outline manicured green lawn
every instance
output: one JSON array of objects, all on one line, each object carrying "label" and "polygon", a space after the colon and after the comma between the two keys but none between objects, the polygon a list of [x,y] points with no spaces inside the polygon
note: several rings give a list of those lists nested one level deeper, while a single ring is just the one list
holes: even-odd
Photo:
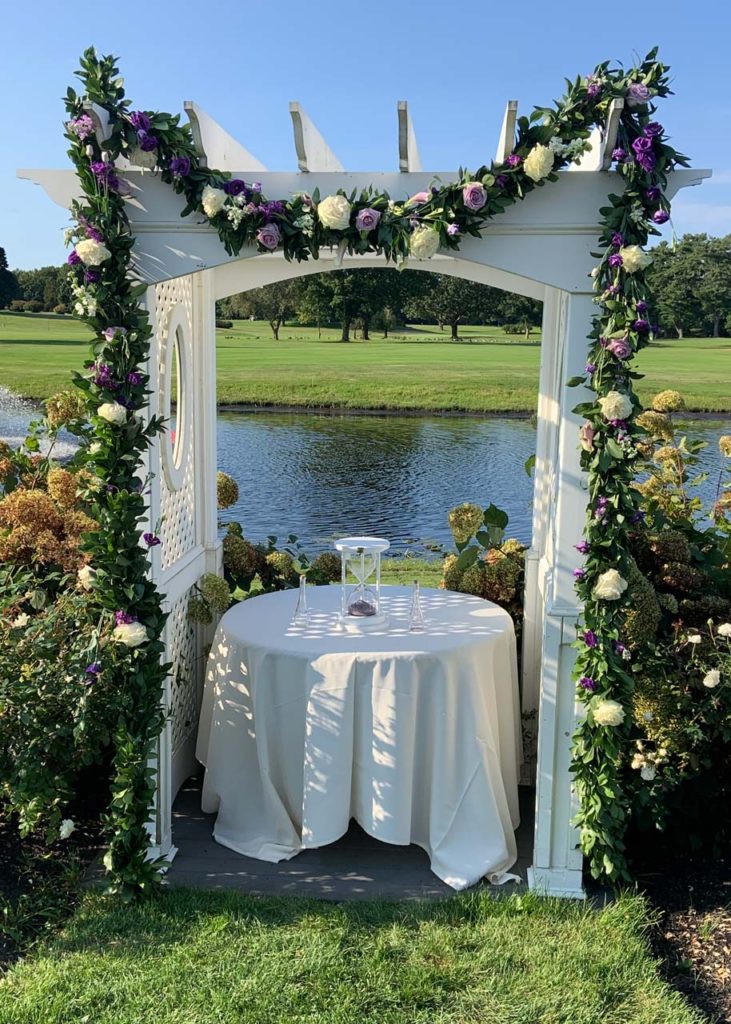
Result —
[{"label": "manicured green lawn", "polygon": [[11,970],[0,985],[0,1024],[265,1024],[700,1024],[701,1018],[661,981],[647,947],[644,903],[637,897],[626,897],[598,912],[569,902],[542,900],[530,894],[496,899],[485,896],[458,897],[441,903],[397,905],[362,903],[334,905],[295,899],[260,899],[238,895],[175,890],[144,906],[107,904],[101,895],[88,895],[64,931]]},{"label": "manicured green lawn", "polygon": [[[527,344],[492,327],[461,327],[464,339],[457,345],[435,327],[411,328],[386,341],[376,336],[369,342],[337,343],[337,331],[325,329],[319,342],[315,328],[283,327],[279,343],[274,341],[266,324],[242,321],[217,332],[218,398],[221,404],[243,404],[472,411],[477,412],[535,412],[540,352],[537,334]],[[67,385],[69,370],[80,367],[86,355],[86,329],[73,319],[0,315],[0,362],[3,385],[24,396],[42,398]],[[682,391],[691,410],[731,411],[731,339],[689,339],[682,341],[662,341],[641,353],[638,369],[648,376],[639,385],[640,396],[647,398],[668,386]]]}]

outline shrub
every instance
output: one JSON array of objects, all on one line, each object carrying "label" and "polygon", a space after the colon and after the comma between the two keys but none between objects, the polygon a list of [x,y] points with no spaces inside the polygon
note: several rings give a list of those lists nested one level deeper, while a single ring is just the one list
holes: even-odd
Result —
[{"label": "shrub", "polygon": [[233,326],[233,322],[230,320],[216,319],[215,326],[220,329],[231,329]]},{"label": "shrub", "polygon": [[8,307],[10,311],[17,312],[22,312],[26,311],[27,305],[26,301],[21,299],[15,299],[10,302],[9,307]]},{"label": "shrub", "polygon": [[69,311],[68,307],[64,303],[60,303],[53,307],[53,313],[60,315],[68,315]]},{"label": "shrub", "polygon": [[25,307],[26,311],[33,313],[39,313],[44,311],[44,305],[42,301],[36,300],[30,300],[26,302]]}]

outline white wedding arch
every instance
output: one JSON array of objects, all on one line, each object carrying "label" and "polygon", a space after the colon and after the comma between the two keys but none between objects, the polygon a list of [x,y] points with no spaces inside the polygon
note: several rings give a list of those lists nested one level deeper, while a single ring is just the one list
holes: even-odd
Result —
[{"label": "white wedding arch", "polygon": [[[569,772],[572,736],[578,710],[572,673],[576,627],[581,610],[574,588],[573,570],[580,564],[575,545],[582,534],[587,498],[577,441],[581,418],[570,410],[590,392],[566,386],[569,379],[583,374],[594,303],[591,252],[600,231],[598,211],[623,184],[618,174],[609,169],[622,101],[614,101],[603,139],[595,130],[591,151],[555,184],[510,207],[500,219],[486,224],[481,238],[463,238],[457,255],[441,254],[411,267],[457,276],[543,300],[543,322],[531,549],[527,552],[522,692],[523,711],[537,710],[538,732],[535,832],[530,885],[552,895],[582,896],[582,858],[572,821],[576,809]],[[152,574],[169,613],[164,638],[172,671],[164,691],[168,720],[158,742],[155,818],[150,826],[152,852],[169,858],[175,854],[172,806],[179,787],[195,768],[194,745],[203,678],[204,650],[211,634],[189,622],[186,612],[190,591],[203,573],[222,571],[216,507],[216,387],[215,300],[284,279],[333,269],[341,265],[335,253],[304,263],[287,262],[280,254],[260,253],[252,246],[236,256],[226,255],[217,231],[200,215],[180,216],[186,201],[155,176],[119,162],[134,191],[126,206],[134,242],[132,257],[135,274],[147,285],[146,302],[154,332],[148,369],[151,391],[147,415],[169,415],[172,379],[176,374],[178,399],[176,435],[159,434],[147,460],[152,479],[148,529],[160,521],[161,545],[151,550]],[[318,189],[323,196],[372,186],[401,198],[429,188],[434,179],[456,180],[456,171],[422,171],[406,103],[398,103],[399,172],[346,172],[298,103],[290,104],[298,172],[270,172],[193,102],[185,105],[200,158],[209,166],[260,181],[264,195],[279,196]],[[74,170],[19,170],[18,175],[38,183],[64,209],[82,195]],[[508,102],[495,160],[503,162],[512,149],[518,104]],[[708,170],[676,170],[668,177],[667,198],[711,175]],[[343,267],[383,267],[382,255],[344,257]],[[98,138],[103,139],[106,126],[104,110],[94,109]]]}]

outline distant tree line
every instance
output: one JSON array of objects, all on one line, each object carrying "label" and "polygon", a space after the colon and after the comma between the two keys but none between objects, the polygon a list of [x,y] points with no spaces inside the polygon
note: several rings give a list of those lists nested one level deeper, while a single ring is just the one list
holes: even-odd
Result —
[{"label": "distant tree line", "polygon": [[[540,323],[541,303],[483,285],[441,274],[387,269],[348,269],[285,281],[229,297],[217,303],[217,316],[224,320],[252,318],[269,323],[275,340],[286,322],[319,327],[339,327],[343,342],[358,333],[366,341],[374,330],[385,336],[407,323],[436,323],[455,339],[465,324],[495,324],[527,336]],[[705,234],[689,234],[673,244],[663,242],[653,250],[654,261],[650,269],[650,283],[656,298],[656,318],[662,335],[681,338],[689,335],[717,337],[731,332],[731,235],[713,238]],[[70,312],[71,296],[66,266],[49,266],[31,270],[9,270],[5,251],[0,247],[0,310]]]},{"label": "distant tree line", "polygon": [[437,323],[441,329],[449,329],[452,339],[458,338],[460,325],[494,324],[503,325],[528,337],[532,329],[541,323],[541,302],[447,275],[384,268],[380,269],[340,270],[277,283],[229,297],[217,303],[217,316],[223,320],[248,319],[263,320],[270,325],[274,338],[278,339],[280,327],[288,321],[320,328],[338,326],[342,341],[349,341],[356,332],[366,341],[374,329],[387,338],[390,331],[407,323]]}]

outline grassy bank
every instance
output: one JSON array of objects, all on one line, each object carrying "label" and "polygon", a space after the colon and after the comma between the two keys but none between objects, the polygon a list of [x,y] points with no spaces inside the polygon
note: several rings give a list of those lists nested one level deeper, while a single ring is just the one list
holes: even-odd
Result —
[{"label": "grassy bank", "polygon": [[[336,330],[324,329],[320,340],[316,328],[283,327],[280,342],[273,341],[267,325],[243,320],[217,333],[218,403],[364,409],[458,410],[479,413],[533,413],[536,408],[540,351],[537,334],[527,343],[492,327],[463,327],[461,343],[453,344],[437,327],[417,327],[399,331],[388,341],[375,337],[371,342],[338,343]],[[0,362],[3,385],[26,397],[43,398],[67,384],[70,370],[80,368],[87,353],[88,331],[73,319],[0,315]],[[683,391],[691,411],[731,411],[731,339],[691,339],[659,342],[642,353],[637,364],[646,378],[638,383],[641,396],[646,398],[669,386]]]},{"label": "grassy bank", "polygon": [[0,1024],[71,1024],[72,1020],[102,1024],[214,1024],[424,1024],[437,1021],[450,1024],[697,1024],[702,1019],[660,980],[647,946],[645,907],[638,897],[625,897],[599,912],[567,902],[543,900],[530,894],[497,899],[478,894],[430,904],[388,905],[369,903],[334,905],[296,899],[258,899],[241,895],[174,890],[140,906],[106,902],[101,896],[89,895],[62,933],[11,970],[0,985]]}]

